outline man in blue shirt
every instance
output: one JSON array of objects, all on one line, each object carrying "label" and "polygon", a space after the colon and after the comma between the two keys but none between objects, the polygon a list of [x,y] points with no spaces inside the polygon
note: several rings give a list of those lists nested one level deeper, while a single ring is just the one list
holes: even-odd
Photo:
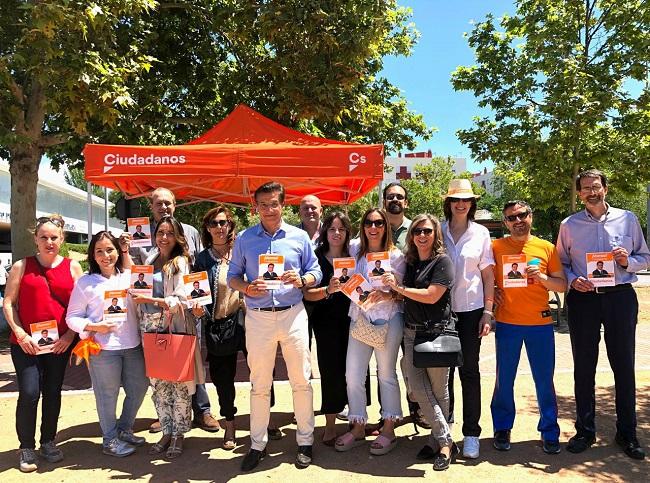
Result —
[{"label": "man in blue shirt", "polygon": [[[302,302],[302,287],[318,284],[323,277],[309,237],[303,230],[283,222],[282,215],[285,194],[283,185],[271,181],[259,187],[255,192],[255,205],[260,218],[260,223],[242,232],[235,241],[227,278],[230,287],[244,294],[247,310],[245,322],[246,332],[247,361],[250,369],[251,393],[250,427],[251,448],[241,464],[242,471],[249,471],[256,467],[266,454],[265,448],[268,441],[267,429],[270,415],[270,399],[277,346],[279,342],[286,363],[292,391],[297,428],[296,435],[298,450],[296,466],[307,467],[311,463],[314,425],[313,394],[310,382],[311,366],[308,338],[307,314]],[[265,254],[284,255],[284,270],[280,278],[284,285],[273,289],[267,289],[265,280],[259,275],[259,256]]]},{"label": "man in blue shirt", "polygon": [[[650,254],[637,218],[632,212],[611,207],[604,201],[608,191],[606,175],[597,170],[586,170],[576,177],[576,188],[586,209],[570,216],[562,222],[557,241],[557,246],[570,289],[567,298],[569,324],[574,364],[574,386],[576,405],[576,435],[569,440],[567,451],[574,453],[583,452],[595,442],[596,431],[595,420],[595,376],[602,323],[609,362],[615,378],[617,429],[615,440],[629,457],[641,460],[646,456],[636,437],[635,364],[635,334],[638,312],[638,300],[632,285],[637,279],[635,272],[647,268],[650,263]],[[616,286],[595,287],[589,279],[587,269],[587,253],[612,253],[615,263],[614,273]]]}]

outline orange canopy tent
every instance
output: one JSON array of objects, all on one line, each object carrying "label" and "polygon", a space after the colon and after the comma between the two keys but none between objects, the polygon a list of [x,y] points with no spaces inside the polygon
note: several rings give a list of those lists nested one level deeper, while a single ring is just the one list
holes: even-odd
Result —
[{"label": "orange canopy tent", "polygon": [[223,120],[201,136],[185,145],[175,146],[142,146],[87,144],[84,149],[86,180],[94,184],[122,191],[130,198],[149,195],[154,188],[165,187],[173,191],[178,199],[193,201],[209,200],[235,204],[248,204],[256,188],[270,180],[279,181],[286,187],[286,203],[295,204],[306,194],[318,195],[323,204],[350,204],[376,186],[383,178],[383,144],[364,145],[325,139],[304,134],[288,128],[267,118],[245,105],[239,105]]}]

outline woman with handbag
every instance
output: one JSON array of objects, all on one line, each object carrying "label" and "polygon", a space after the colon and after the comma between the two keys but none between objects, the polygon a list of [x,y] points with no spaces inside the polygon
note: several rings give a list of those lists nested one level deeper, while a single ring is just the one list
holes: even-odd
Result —
[{"label": "woman with handbag", "polygon": [[336,438],[336,416],[343,410],[347,403],[346,380],[346,361],[350,321],[349,313],[350,299],[340,291],[342,283],[334,274],[333,260],[336,258],[349,257],[349,243],[351,235],[351,225],[347,215],[341,212],[332,212],[324,219],[319,236],[320,244],[315,250],[323,276],[320,286],[306,289],[303,297],[308,301],[315,302],[311,320],[317,346],[318,364],[321,377],[321,391],[322,397],[321,414],[325,414],[326,424],[322,440],[325,445],[334,446]]},{"label": "woman with handbag", "polygon": [[447,421],[449,398],[448,385],[449,367],[435,367],[423,368],[415,367],[413,359],[414,342],[416,331],[430,330],[435,326],[439,327],[452,318],[450,291],[453,284],[453,265],[449,257],[445,255],[439,220],[432,215],[422,214],[414,218],[407,234],[406,269],[403,286],[391,273],[385,276],[386,282],[391,288],[404,297],[405,304],[404,353],[407,375],[415,398],[431,427],[430,446],[425,446],[418,455],[418,459],[434,458],[433,470],[445,470],[458,453],[458,449],[452,439]]},{"label": "woman with handbag", "polygon": [[[19,469],[23,472],[37,471],[38,463],[35,442],[38,402],[42,393],[42,406],[40,448],[40,456],[50,463],[63,460],[63,452],[54,443],[61,404],[61,390],[75,332],[69,330],[64,319],[74,283],[83,273],[78,262],[62,257],[59,252],[64,240],[64,219],[59,215],[37,218],[34,234],[34,239],[37,251],[36,255],[17,261],[10,270],[3,302],[4,315],[11,330],[10,343],[11,357],[15,368],[19,393],[16,411],[16,430],[20,444],[19,455]],[[33,336],[29,324],[55,320],[59,337],[51,347],[51,352],[39,354],[40,348]]]},{"label": "woman with handbag", "polygon": [[395,424],[402,416],[400,392],[396,369],[397,359],[403,331],[403,304],[385,284],[388,275],[401,282],[405,267],[403,253],[392,244],[391,228],[385,210],[374,208],[365,211],[361,221],[359,240],[351,242],[350,253],[356,260],[356,272],[368,277],[375,264],[372,255],[387,254],[392,272],[386,271],[381,279],[383,286],[374,289],[364,303],[364,311],[356,304],[350,304],[349,314],[351,322],[346,361],[346,378],[349,407],[348,421],[352,424],[351,430],[338,438],[335,444],[336,451],[346,451],[365,442],[365,426],[367,422],[366,401],[366,374],[369,361],[374,351],[377,364],[378,379],[381,398],[381,415],[384,422],[380,433],[370,446],[370,454],[382,455],[391,451],[397,443],[394,431]]},{"label": "woman with handbag", "polygon": [[[135,452],[135,447],[145,444],[145,438],[134,435],[132,426],[150,383],[145,373],[145,364],[136,312],[130,296],[126,300],[126,322],[104,321],[105,291],[129,289],[131,260],[128,251],[130,239],[127,234],[118,240],[109,231],[100,231],[93,236],[88,248],[89,273],[80,278],[72,293],[66,319],[69,327],[80,335],[82,339],[92,338],[101,348],[99,353],[88,357],[88,367],[92,382],[103,440],[103,453],[114,457],[125,457]],[[120,387],[124,388],[125,396],[120,417],[115,416]]]},{"label": "woman with handbag", "polygon": [[[183,276],[190,272],[187,242],[180,222],[172,216],[167,215],[161,218],[153,234],[156,248],[146,260],[145,264],[154,266],[153,289],[153,296],[133,294],[133,301],[139,305],[140,327],[145,332],[170,332],[196,336],[193,315],[199,316],[203,314],[203,306],[189,310],[188,296],[183,283]],[[150,382],[153,388],[152,398],[162,427],[162,438],[150,448],[149,454],[155,455],[166,453],[167,458],[172,459],[182,455],[184,434],[191,429],[191,396],[195,392],[196,384],[204,383],[204,372],[201,360],[200,347],[194,343],[194,354],[179,354],[185,359],[181,362],[191,361],[194,365],[194,381],[180,382],[158,378],[150,377]],[[145,346],[145,361],[147,361],[149,349]],[[178,361],[169,360],[170,364],[178,364]]]},{"label": "woman with handbag", "polygon": [[206,248],[196,256],[195,271],[207,271],[211,290],[212,304],[206,305],[206,324],[204,334],[208,351],[207,359],[211,378],[216,387],[220,406],[220,415],[225,418],[225,431],[222,444],[222,449],[231,450],[236,448],[235,417],[237,410],[235,406],[235,381],[238,353],[245,348],[244,329],[239,322],[242,305],[239,293],[228,286],[226,278],[236,231],[235,220],[230,210],[221,204],[207,211],[204,217],[201,230],[202,243]]},{"label": "woman with handbag", "polygon": [[[467,458],[478,458],[480,449],[479,438],[481,431],[479,423],[481,411],[481,392],[479,364],[479,356],[482,337],[486,336],[490,333],[494,304],[494,267],[495,263],[489,231],[483,226],[474,222],[478,196],[474,194],[469,180],[455,179],[450,181],[443,205],[443,209],[446,221],[442,223],[442,231],[447,254],[453,261],[455,273],[455,281],[451,296],[452,300],[452,307],[458,318],[457,328],[463,352],[463,366],[458,370],[462,387],[463,411],[463,456]],[[450,371],[449,385],[450,399],[450,424],[454,419],[454,367]]]}]

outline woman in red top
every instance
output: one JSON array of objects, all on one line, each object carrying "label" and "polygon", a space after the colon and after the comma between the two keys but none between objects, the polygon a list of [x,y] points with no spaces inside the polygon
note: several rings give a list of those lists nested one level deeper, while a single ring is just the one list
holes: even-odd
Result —
[{"label": "woman in red top", "polygon": [[[39,397],[43,395],[40,447],[40,456],[50,462],[57,462],[63,459],[63,452],[54,444],[61,403],[61,389],[75,331],[68,330],[65,320],[67,306],[74,284],[83,272],[79,263],[58,255],[64,239],[64,221],[58,214],[37,219],[34,236],[38,254],[15,262],[9,274],[3,306],[5,317],[12,331],[10,339],[12,360],[15,367],[19,392],[16,415],[16,426],[20,447],[20,470],[28,473],[37,469],[37,458],[35,450],[36,417]],[[50,329],[47,334],[55,342],[39,347],[38,340],[41,336],[41,330],[37,329],[32,337],[31,323],[56,321],[58,336]]]}]

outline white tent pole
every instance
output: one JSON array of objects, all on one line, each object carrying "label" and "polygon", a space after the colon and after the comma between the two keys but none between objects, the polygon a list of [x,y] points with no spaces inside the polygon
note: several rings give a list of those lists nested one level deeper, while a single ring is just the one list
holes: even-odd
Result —
[{"label": "white tent pole", "polygon": [[92,205],[92,183],[87,181],[87,213],[88,223],[87,221],[88,229],[88,244],[92,237],[92,218],[93,214]]},{"label": "white tent pole", "polygon": [[104,218],[105,230],[108,231],[109,229],[109,211],[108,194],[108,190],[105,186],[104,189]]}]

